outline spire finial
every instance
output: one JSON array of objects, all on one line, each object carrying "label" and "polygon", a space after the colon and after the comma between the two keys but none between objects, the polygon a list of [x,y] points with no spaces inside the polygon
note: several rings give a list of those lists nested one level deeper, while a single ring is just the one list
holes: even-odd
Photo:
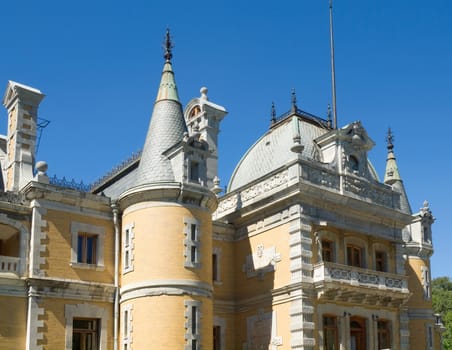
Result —
[{"label": "spire finial", "polygon": [[332,125],[331,114],[331,108],[330,104],[328,104],[327,109],[327,125],[330,129]]},{"label": "spire finial", "polygon": [[298,111],[297,110],[297,100],[296,95],[295,88],[292,88],[291,96],[292,110],[294,112]]},{"label": "spire finial", "polygon": [[169,61],[170,63],[172,56],[172,50],[174,47],[174,45],[171,40],[170,32],[169,28],[167,28],[165,37],[164,50],[165,50],[164,57],[168,63]]},{"label": "spire finial", "polygon": [[271,123],[272,125],[276,123],[277,119],[276,121],[276,111],[275,104],[276,103],[272,102],[271,111]]},{"label": "spire finial", "polygon": [[387,137],[386,137],[388,152],[390,152],[392,151],[394,147],[393,143],[394,139],[394,136],[390,127],[388,129]]}]

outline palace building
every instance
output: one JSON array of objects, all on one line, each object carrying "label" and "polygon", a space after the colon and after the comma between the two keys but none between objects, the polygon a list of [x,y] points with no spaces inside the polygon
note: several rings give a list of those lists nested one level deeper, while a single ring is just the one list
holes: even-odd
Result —
[{"label": "palace building", "polygon": [[39,105],[45,95],[37,89],[10,81],[3,98],[8,120],[8,134],[0,138],[1,187],[0,201],[0,349],[52,350],[56,349],[107,350],[181,349],[190,350],[318,349],[329,350],[398,349],[440,349],[441,321],[433,315],[430,282],[430,257],[433,252],[431,227],[434,220],[427,201],[413,213],[397,166],[391,134],[388,134],[388,156],[382,182],[367,156],[374,143],[360,121],[336,128],[327,120],[298,109],[294,98],[288,113],[272,117],[270,127],[243,156],[234,171],[225,192],[218,184],[218,135],[227,109],[209,100],[206,87],[184,107],[179,100],[172,63],[171,43],[168,32],[163,70],[143,151],[88,188],[78,188],[48,177],[46,162],[35,160]]}]

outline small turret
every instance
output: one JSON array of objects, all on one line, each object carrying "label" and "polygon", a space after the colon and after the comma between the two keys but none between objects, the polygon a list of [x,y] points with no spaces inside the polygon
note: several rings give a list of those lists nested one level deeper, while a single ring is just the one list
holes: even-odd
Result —
[{"label": "small turret", "polygon": [[384,179],[384,183],[391,186],[396,192],[400,193],[400,209],[405,213],[410,214],[412,213],[411,209],[401,176],[400,175],[396,161],[393,149],[395,148],[393,143],[394,139],[393,133],[389,127],[387,137],[387,145],[388,153],[387,158],[386,169]]}]

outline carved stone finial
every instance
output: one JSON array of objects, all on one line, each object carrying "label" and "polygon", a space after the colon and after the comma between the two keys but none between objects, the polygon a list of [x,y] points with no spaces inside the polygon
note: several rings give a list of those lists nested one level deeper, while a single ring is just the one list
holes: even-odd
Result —
[{"label": "carved stone finial", "polygon": [[37,173],[34,178],[35,181],[43,183],[49,183],[49,179],[47,175],[48,166],[47,162],[43,161],[38,161],[35,166]]},{"label": "carved stone finial", "polygon": [[38,172],[38,175],[46,175],[47,169],[48,171],[48,166],[47,162],[43,161],[38,161],[35,167]]},{"label": "carved stone finial", "polygon": [[170,63],[172,56],[172,50],[174,47],[174,46],[171,40],[170,32],[169,28],[167,28],[166,33],[164,47],[165,51],[164,53],[164,57],[168,63],[169,61]]},{"label": "carved stone finial", "polygon": [[218,176],[215,176],[213,180],[213,185],[214,183],[213,189],[212,187],[211,191],[214,192],[217,196],[223,191],[220,185],[220,178],[219,180]]},{"label": "carved stone finial", "polygon": [[207,87],[201,87],[200,91],[201,95],[201,99],[208,100],[208,95],[207,97],[208,89]]}]

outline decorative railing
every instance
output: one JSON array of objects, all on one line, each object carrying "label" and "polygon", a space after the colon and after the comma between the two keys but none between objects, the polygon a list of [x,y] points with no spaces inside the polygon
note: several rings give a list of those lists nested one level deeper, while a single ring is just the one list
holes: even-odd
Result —
[{"label": "decorative railing", "polygon": [[329,124],[327,120],[297,108],[296,111],[292,110],[292,109],[275,118],[275,122],[281,121],[291,115],[296,114],[305,118],[306,119],[313,121],[319,124],[323,127],[326,128],[330,128]]},{"label": "decorative railing", "polygon": [[324,262],[314,266],[314,283],[319,282],[339,282],[354,286],[374,287],[380,290],[388,290],[408,293],[408,287],[407,283],[408,277],[385,272],[375,271],[339,264],[328,262]]},{"label": "decorative railing", "polygon": [[16,257],[2,256],[0,254],[0,273],[8,272],[11,273],[19,274],[20,260],[21,259]]},{"label": "decorative railing", "polygon": [[49,183],[53,185],[71,189],[83,192],[89,192],[91,188],[91,186],[83,183],[83,181],[78,182],[73,179],[68,181],[65,177],[61,178],[57,178],[56,175],[50,178],[49,179]]}]

